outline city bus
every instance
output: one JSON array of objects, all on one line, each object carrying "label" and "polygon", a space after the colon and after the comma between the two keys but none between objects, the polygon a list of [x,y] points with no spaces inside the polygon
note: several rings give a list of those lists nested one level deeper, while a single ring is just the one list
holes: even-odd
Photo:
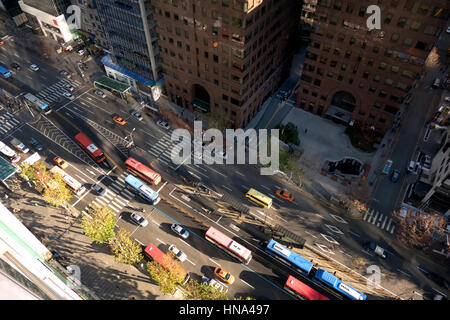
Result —
[{"label": "city bus", "polygon": [[154,185],[158,185],[161,181],[161,176],[157,173],[135,159],[131,157],[126,160],[124,164],[125,164],[126,168],[135,174],[139,177],[150,183]]},{"label": "city bus", "polygon": [[285,284],[284,289],[291,293],[292,294],[299,297],[300,298],[304,298],[308,300],[331,300],[318,292],[294,277],[290,275],[287,280]]},{"label": "city bus", "polygon": [[51,170],[52,173],[61,175],[64,181],[72,190],[77,196],[79,196],[85,192],[86,190],[84,186],[79,182],[69,175],[62,169],[57,166],[54,166]]},{"label": "city bus", "polygon": [[183,279],[181,283],[183,285],[187,283],[190,278],[189,274],[171,258],[162,252],[157,246],[151,243],[143,250],[147,255],[162,266],[167,270],[172,273],[174,273],[179,276],[180,279]]},{"label": "city bus", "polygon": [[272,239],[271,239],[266,247],[266,252],[275,257],[280,259],[294,268],[298,269],[304,273],[309,274],[314,264],[306,259],[300,255],[290,250],[286,247]]},{"label": "city bus", "polygon": [[149,202],[153,205],[156,205],[160,200],[159,194],[153,190],[143,182],[137,178],[132,175],[128,175],[125,179],[125,183],[133,188],[133,191]]},{"label": "city bus", "polygon": [[246,197],[253,201],[254,202],[267,208],[270,208],[272,205],[272,198],[271,198],[252,188],[246,193]]},{"label": "city bus", "polygon": [[352,300],[365,300],[367,299],[366,295],[358,291],[347,284],[343,282],[339,278],[332,274],[320,268],[319,268],[314,275],[314,279],[315,279],[348,298]]},{"label": "city bus", "polygon": [[44,113],[45,114],[50,114],[51,112],[50,106],[45,102],[37,98],[37,97],[30,93],[28,93],[24,95],[24,98],[35,108],[40,112]]},{"label": "city bus", "polygon": [[209,241],[222,248],[232,255],[237,258],[245,264],[247,264],[251,261],[252,257],[251,251],[235,241],[219,231],[213,227],[210,227],[205,234],[205,238]]},{"label": "city bus", "polygon": [[2,77],[6,79],[7,78],[11,77],[12,75],[11,71],[0,64],[0,73]]},{"label": "city bus", "polygon": [[99,163],[103,162],[106,158],[103,152],[97,146],[93,144],[93,142],[82,133],[81,132],[74,136],[76,141],[85,152],[88,153],[91,158],[98,163]]}]

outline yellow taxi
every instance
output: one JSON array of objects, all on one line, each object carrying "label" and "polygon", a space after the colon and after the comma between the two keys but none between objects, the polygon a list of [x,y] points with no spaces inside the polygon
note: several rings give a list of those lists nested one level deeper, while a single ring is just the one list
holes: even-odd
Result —
[{"label": "yellow taxi", "polygon": [[57,166],[58,166],[62,169],[66,169],[68,167],[68,163],[63,159],[61,157],[55,156],[53,160]]},{"label": "yellow taxi", "polygon": [[121,117],[117,115],[116,114],[113,118],[113,121],[123,126],[124,125],[126,124],[126,121]]},{"label": "yellow taxi", "polygon": [[288,192],[284,190],[278,189],[277,189],[275,193],[277,196],[281,198],[290,202],[292,202],[294,200],[294,196]]},{"label": "yellow taxi", "polygon": [[229,284],[230,284],[234,283],[235,279],[234,276],[220,267],[216,267],[214,271],[214,274],[221,280]]}]

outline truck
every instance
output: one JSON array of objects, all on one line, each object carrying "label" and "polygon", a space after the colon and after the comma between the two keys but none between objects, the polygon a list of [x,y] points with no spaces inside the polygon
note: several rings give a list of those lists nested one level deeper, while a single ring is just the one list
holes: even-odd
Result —
[{"label": "truck", "polygon": [[29,152],[29,148],[24,145],[21,141],[16,138],[13,138],[10,142],[15,148],[24,153],[28,153]]},{"label": "truck", "polygon": [[382,170],[382,174],[384,174],[388,175],[390,173],[393,163],[393,161],[391,160],[387,160]]},{"label": "truck", "polygon": [[16,162],[20,161],[21,157],[14,151],[9,147],[2,142],[0,140],[0,153],[7,157],[12,163],[16,163]]},{"label": "truck", "polygon": [[365,244],[366,249],[373,252],[377,255],[385,259],[386,259],[386,256],[385,249],[376,244],[377,243],[371,242],[369,242]]}]

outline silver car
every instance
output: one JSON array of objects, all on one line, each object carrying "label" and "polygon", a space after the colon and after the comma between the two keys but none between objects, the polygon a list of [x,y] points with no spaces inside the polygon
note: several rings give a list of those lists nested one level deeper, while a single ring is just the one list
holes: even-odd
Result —
[{"label": "silver car", "polygon": [[136,213],[131,213],[130,218],[132,220],[137,224],[142,227],[144,227],[148,225],[148,221],[144,218],[138,214]]},{"label": "silver car", "polygon": [[167,130],[170,129],[170,125],[166,122],[162,120],[158,120],[157,122],[157,126],[158,125]]},{"label": "silver car", "polygon": [[179,225],[177,224],[172,224],[171,227],[172,231],[173,231],[184,239],[187,239],[189,235],[189,232],[185,229]]}]

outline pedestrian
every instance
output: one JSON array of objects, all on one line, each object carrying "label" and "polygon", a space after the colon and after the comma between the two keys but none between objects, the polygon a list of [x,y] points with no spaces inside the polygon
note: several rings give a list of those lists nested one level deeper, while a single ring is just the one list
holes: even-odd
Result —
[{"label": "pedestrian", "polygon": [[307,133],[308,129],[305,129],[304,132]]}]

